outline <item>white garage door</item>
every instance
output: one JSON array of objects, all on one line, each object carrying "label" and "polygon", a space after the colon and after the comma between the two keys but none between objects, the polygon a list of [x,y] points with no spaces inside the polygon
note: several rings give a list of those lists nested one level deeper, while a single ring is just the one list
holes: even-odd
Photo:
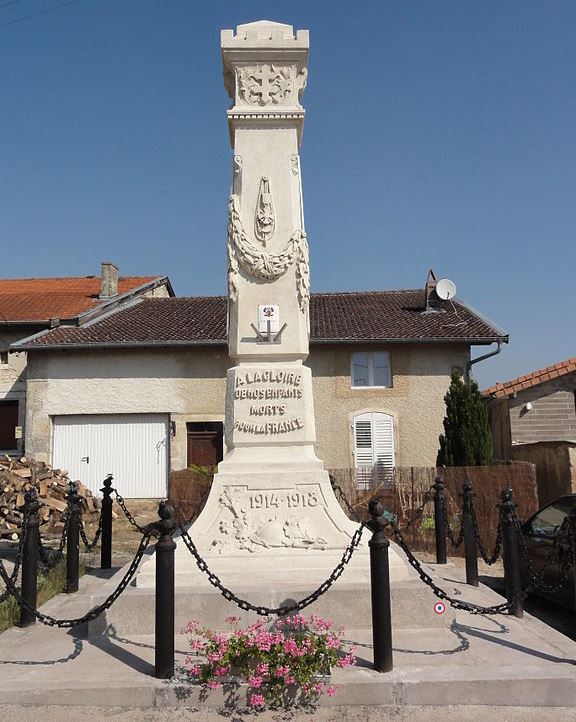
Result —
[{"label": "white garage door", "polygon": [[114,477],[114,486],[122,496],[129,498],[161,498],[167,495],[168,416],[160,414],[123,414],[119,415],[70,415],[54,417],[53,450],[53,464],[55,468],[67,469],[72,479],[78,479],[94,492],[100,490],[104,478],[111,473]]}]

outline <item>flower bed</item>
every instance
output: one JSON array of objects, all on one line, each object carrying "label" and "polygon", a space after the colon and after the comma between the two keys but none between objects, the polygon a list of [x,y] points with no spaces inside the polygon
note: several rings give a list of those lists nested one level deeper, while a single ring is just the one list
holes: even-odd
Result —
[{"label": "flower bed", "polygon": [[283,706],[289,704],[313,704],[322,694],[335,695],[336,689],[325,680],[334,667],[347,667],[355,663],[352,649],[346,650],[342,637],[344,629],[334,630],[333,621],[313,615],[309,618],[297,614],[268,623],[262,620],[242,629],[237,626],[238,618],[229,616],[226,620],[231,626],[230,633],[214,632],[192,620],[182,632],[191,636],[190,647],[195,656],[187,656],[184,669],[192,681],[202,684],[208,690],[224,687],[234,688],[243,683],[247,683],[247,704],[254,709]]}]

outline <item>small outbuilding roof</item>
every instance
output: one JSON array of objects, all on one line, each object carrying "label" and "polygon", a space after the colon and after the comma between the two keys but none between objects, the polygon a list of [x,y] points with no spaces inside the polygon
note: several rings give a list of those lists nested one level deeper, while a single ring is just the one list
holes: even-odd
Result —
[{"label": "small outbuilding roof", "polygon": [[[366,343],[385,342],[408,343],[423,342],[487,344],[497,341],[507,342],[508,336],[461,301],[445,302],[437,309],[425,311],[423,289],[415,290],[327,293],[312,294],[310,306],[311,324],[311,343]],[[171,298],[139,298],[133,303],[80,326],[61,326],[13,344],[12,348],[28,350],[111,347],[133,347],[226,344],[227,299],[223,296]]]},{"label": "small outbuilding roof", "polygon": [[499,382],[483,391],[482,394],[486,396],[491,396],[495,398],[504,398],[518,392],[538,385],[576,371],[576,356],[572,358],[538,370],[503,383]]}]

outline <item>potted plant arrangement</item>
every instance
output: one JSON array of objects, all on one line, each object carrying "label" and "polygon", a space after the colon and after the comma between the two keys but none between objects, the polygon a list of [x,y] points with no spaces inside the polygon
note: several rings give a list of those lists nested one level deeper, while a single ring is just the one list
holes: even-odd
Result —
[{"label": "potted plant arrangement", "polygon": [[246,683],[248,706],[255,710],[292,704],[312,704],[323,694],[335,695],[335,687],[329,684],[329,674],[334,667],[345,668],[355,663],[354,648],[346,649],[342,637],[344,629],[335,630],[333,621],[313,614],[308,618],[297,613],[271,622],[261,620],[245,628],[239,628],[237,617],[229,617],[225,620],[231,627],[230,632],[215,632],[202,626],[196,621],[191,621],[182,632],[190,636],[190,647],[193,654],[186,658],[185,671],[192,681],[203,685],[206,691],[221,688],[235,689]]}]

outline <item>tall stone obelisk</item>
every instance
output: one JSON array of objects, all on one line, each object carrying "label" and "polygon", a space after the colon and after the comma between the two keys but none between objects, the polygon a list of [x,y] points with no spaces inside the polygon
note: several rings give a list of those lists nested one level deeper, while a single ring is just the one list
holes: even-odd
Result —
[{"label": "tall stone obelisk", "polygon": [[[222,31],[221,38],[225,85],[233,104],[227,113],[233,154],[232,192],[228,211],[228,351],[235,365],[227,371],[225,437],[227,452],[218,468],[206,506],[189,533],[211,567],[228,583],[318,583],[332,570],[357,527],[346,517],[333,494],[328,475],[313,449],[316,438],[311,370],[303,364],[309,352],[309,256],[304,224],[299,151],[305,115],[301,100],[307,79],[308,31],[277,23],[261,21]],[[179,542],[177,557],[177,583],[190,583],[195,569],[188,553]],[[392,569],[403,573],[403,566],[392,551]],[[366,558],[361,573],[367,578]],[[357,554],[366,557],[366,548]]]}]

